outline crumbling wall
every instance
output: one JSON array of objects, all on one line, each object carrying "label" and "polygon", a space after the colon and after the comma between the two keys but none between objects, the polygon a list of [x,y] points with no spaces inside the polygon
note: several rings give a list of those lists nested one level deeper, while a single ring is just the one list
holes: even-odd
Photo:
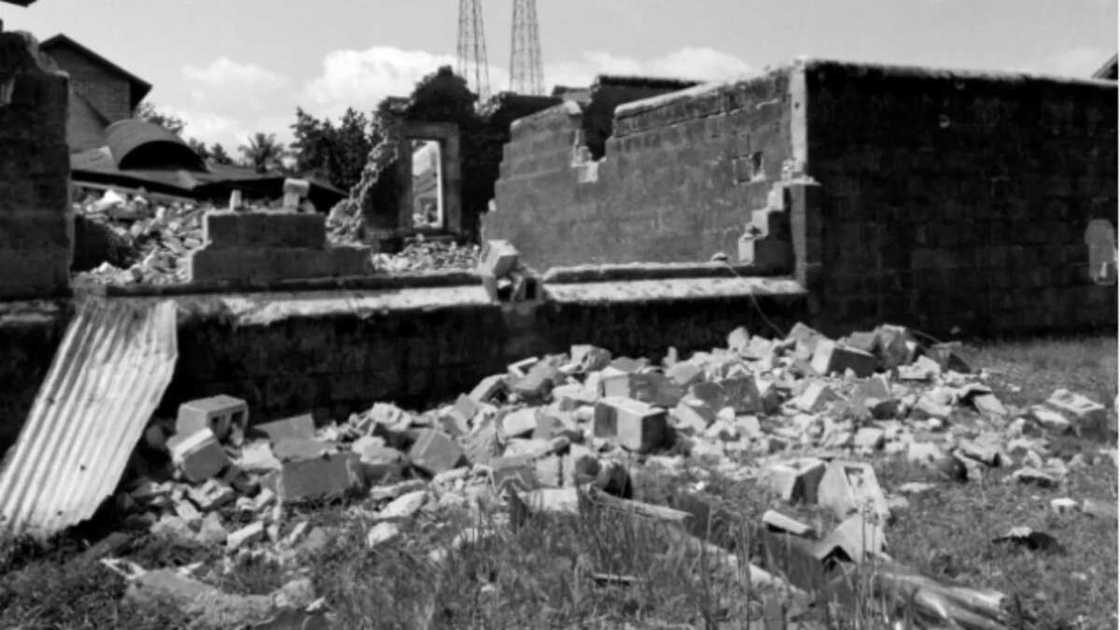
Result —
[{"label": "crumbling wall", "polygon": [[74,229],[69,202],[69,153],[66,141],[68,79],[39,52],[37,41],[26,33],[0,31],[0,298],[47,297],[68,293]]},{"label": "crumbling wall", "polygon": [[612,137],[606,140],[604,158],[594,161],[583,144],[583,116],[574,103],[557,106],[516,122],[503,154],[501,176],[495,188],[496,211],[484,217],[484,237],[512,240],[530,265],[543,269],[553,265],[643,261],[702,261],[721,251],[736,259],[739,244],[754,211],[768,207],[773,188],[796,171],[787,164],[794,157],[793,107],[788,70],[732,83],[700,86],[625,105],[616,109]]},{"label": "crumbling wall", "polygon": [[486,112],[478,112],[475,107],[476,95],[470,92],[464,79],[453,74],[450,67],[444,67],[423,79],[408,98],[388,98],[379,105],[375,121],[380,142],[374,147],[361,180],[352,193],[364,224],[367,239],[386,251],[398,248],[402,237],[415,231],[410,221],[402,225],[400,206],[402,168],[399,158],[402,134],[411,124],[450,123],[458,128],[460,182],[459,187],[460,209],[458,225],[451,230],[463,241],[478,241],[479,216],[486,211],[493,194],[503,145],[509,138],[508,126],[512,116],[526,115],[554,103],[556,99],[528,98],[505,94]]},{"label": "crumbling wall", "polygon": [[589,91],[589,100],[583,112],[582,124],[585,142],[593,159],[600,159],[604,154],[607,139],[613,135],[614,114],[616,107],[623,104],[693,87],[699,82],[693,81],[639,77],[627,77],[599,75]]},{"label": "crumbling wall", "polygon": [[810,61],[804,68],[807,97],[808,170],[820,185],[814,193],[811,238],[820,246],[805,254],[802,278],[815,297],[821,318],[846,328],[890,319],[941,333],[956,327],[969,334],[993,334],[1116,325],[1116,288],[1092,281],[1086,230],[1094,218],[1117,222],[1117,94],[1115,82],[1046,79],[1012,74],[989,75]]}]

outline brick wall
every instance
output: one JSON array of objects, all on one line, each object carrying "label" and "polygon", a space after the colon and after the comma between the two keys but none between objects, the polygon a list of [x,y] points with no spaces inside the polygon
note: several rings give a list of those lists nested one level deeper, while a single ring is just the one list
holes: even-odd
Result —
[{"label": "brick wall", "polygon": [[840,328],[886,320],[899,321],[942,334],[958,326],[966,334],[990,335],[1048,329],[1067,330],[1116,325],[1116,288],[1091,282],[1085,232],[1092,219],[1107,219],[1115,225],[1117,213],[1117,98],[1116,83],[971,73],[959,73],[810,61],[805,67],[809,172],[819,183],[813,202],[816,216],[807,235],[820,245],[808,254],[809,273],[801,275],[817,300],[822,319]]},{"label": "brick wall", "polygon": [[698,87],[617,108],[611,137],[606,141],[604,158],[583,166],[572,166],[584,122],[574,103],[557,106],[516,122],[504,151],[500,177],[495,187],[496,211],[483,217],[483,238],[506,238],[516,243],[528,263],[542,269],[563,264],[645,261],[702,261],[721,250],[733,258],[752,211],[765,207],[773,185],[782,178],[782,166],[793,154],[789,73],[776,72],[753,80]]},{"label": "brick wall", "polygon": [[111,122],[131,117],[132,113],[129,80],[82,53],[64,45],[52,46],[49,53],[59,66],[70,75],[73,89],[87,98]]},{"label": "brick wall", "polygon": [[39,55],[37,42],[26,33],[0,32],[0,298],[45,297],[68,292],[74,228],[69,203],[69,154],[66,142],[67,80],[65,75],[49,69]]}]

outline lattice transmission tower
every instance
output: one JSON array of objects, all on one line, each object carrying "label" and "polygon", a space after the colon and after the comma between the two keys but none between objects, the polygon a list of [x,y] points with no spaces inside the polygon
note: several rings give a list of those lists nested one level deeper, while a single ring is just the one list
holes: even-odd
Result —
[{"label": "lattice transmission tower", "polygon": [[459,0],[459,19],[457,45],[457,73],[466,79],[470,88],[484,101],[489,95],[490,89],[483,20],[481,9],[481,0]]},{"label": "lattice transmission tower", "polygon": [[510,68],[510,90],[516,93],[538,95],[544,94],[544,84],[538,23],[535,0],[514,0]]}]

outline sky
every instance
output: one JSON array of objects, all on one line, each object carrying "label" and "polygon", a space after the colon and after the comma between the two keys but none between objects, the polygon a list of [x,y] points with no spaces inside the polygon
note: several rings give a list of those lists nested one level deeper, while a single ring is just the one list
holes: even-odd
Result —
[{"label": "sky", "polygon": [[[445,64],[455,65],[459,2],[452,0],[39,0],[27,8],[0,3],[0,17],[6,30],[26,30],[41,40],[62,32],[155,86],[147,100],[187,121],[183,135],[236,148],[253,131],[271,132],[287,142],[297,106],[319,117],[337,117],[349,106],[370,112],[385,95],[409,95],[416,81]],[[981,70],[1018,70],[1066,76],[1089,76],[1117,50],[1117,0],[654,0],[536,0],[546,91],[554,85],[589,85],[597,73],[634,74],[710,80],[729,78],[787,64],[798,56]],[[507,90],[513,0],[481,0],[492,91]]]}]

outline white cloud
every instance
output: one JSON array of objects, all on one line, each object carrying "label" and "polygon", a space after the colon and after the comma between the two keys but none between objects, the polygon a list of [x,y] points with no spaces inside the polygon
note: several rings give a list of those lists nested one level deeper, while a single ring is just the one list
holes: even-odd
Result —
[{"label": "white cloud", "polygon": [[216,59],[206,67],[184,66],[182,70],[185,79],[213,89],[226,89],[230,87],[271,90],[283,87],[290,82],[286,76],[251,63],[240,63],[223,56]]},{"label": "white cloud", "polygon": [[1070,49],[1054,53],[1046,57],[1037,68],[1038,72],[1063,76],[1088,78],[1108,60],[1113,53],[1102,49],[1091,47],[1076,47]]},{"label": "white cloud", "polygon": [[392,95],[408,96],[422,77],[433,72],[443,65],[455,66],[456,58],[417,50],[406,50],[385,46],[376,46],[365,50],[335,50],[324,57],[322,73],[307,84],[300,95],[303,101],[301,105],[318,115],[339,116],[350,106],[362,111],[372,111],[384,97]]}]

